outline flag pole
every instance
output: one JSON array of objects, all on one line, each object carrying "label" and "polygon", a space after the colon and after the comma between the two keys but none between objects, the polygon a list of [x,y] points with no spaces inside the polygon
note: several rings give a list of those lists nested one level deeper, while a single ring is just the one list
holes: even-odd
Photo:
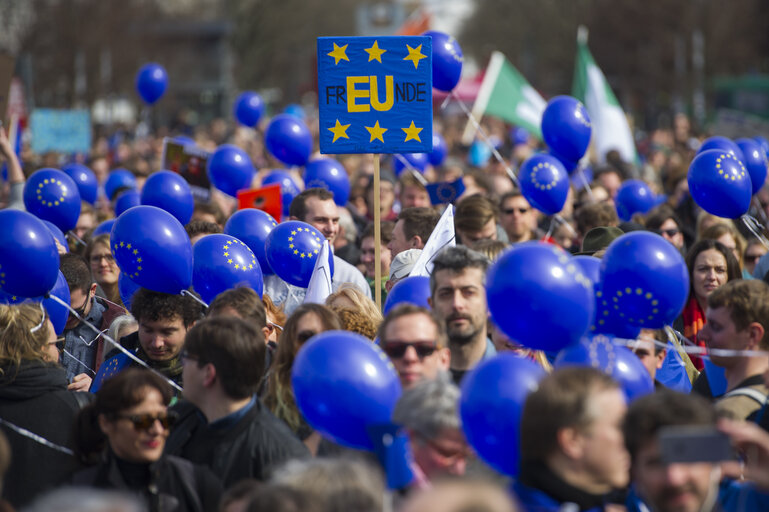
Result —
[{"label": "flag pole", "polygon": [[374,237],[375,241],[374,246],[374,260],[375,272],[374,289],[375,301],[378,309],[382,310],[381,297],[381,270],[380,245],[381,241],[380,202],[380,155],[373,153],[374,171],[374,188],[373,192],[374,198],[374,213],[373,217],[374,227]]}]

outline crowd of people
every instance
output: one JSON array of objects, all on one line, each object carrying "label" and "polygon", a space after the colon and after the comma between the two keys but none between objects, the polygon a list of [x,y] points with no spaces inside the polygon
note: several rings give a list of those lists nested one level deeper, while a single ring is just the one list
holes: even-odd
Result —
[{"label": "crowd of people", "polygon": [[[383,158],[379,201],[373,201],[372,155],[339,155],[352,183],[349,203],[341,208],[326,188],[307,188],[293,198],[286,219],[303,221],[317,228],[333,248],[332,292],[323,304],[304,302],[306,290],[286,283],[275,274],[265,275],[263,295],[246,286],[226,290],[205,307],[191,295],[171,295],[144,288],[122,297],[109,234],[92,235],[95,228],[113,215],[117,195],[83,203],[77,226],[58,249],[74,312],[58,336],[45,308],[36,303],[0,304],[0,510],[59,511],[359,511],[548,511],[563,510],[700,511],[763,510],[769,503],[769,413],[765,414],[769,381],[769,258],[766,245],[737,223],[702,212],[688,194],[686,172],[700,141],[683,115],[676,116],[672,128],[656,130],[639,143],[643,164],[622,162],[614,151],[595,160],[593,178],[576,177],[558,221],[535,210],[507,174],[539,149],[539,142],[490,118],[483,127],[507,161],[470,161],[458,137],[465,119],[443,115],[435,120],[450,149],[445,163],[421,172],[406,168],[396,178],[389,158]],[[644,330],[631,346],[656,384],[656,391],[627,404],[619,384],[604,372],[586,366],[553,370],[554,355],[519,345],[491,321],[485,291],[487,270],[502,253],[516,244],[538,240],[600,259],[613,240],[638,229],[660,234],[684,256],[691,281],[688,301],[674,327],[680,343],[668,345],[665,331]],[[408,435],[410,484],[390,490],[376,456],[331,442],[307,422],[298,406],[290,378],[297,355],[311,337],[330,330],[349,330],[377,343],[392,364],[404,389],[391,418]],[[548,374],[525,401],[520,428],[520,472],[501,476],[482,461],[466,440],[460,416],[461,384],[473,368],[508,351],[536,362]],[[427,307],[403,302],[384,314],[373,298],[408,277],[440,219],[444,205],[432,205],[425,183],[461,179],[466,189],[454,204],[456,243],[433,257]],[[137,138],[122,130],[110,138],[98,136],[90,155],[81,158],[103,184],[112,168],[128,168],[140,183],[161,166],[162,136],[175,135],[160,127],[154,136]],[[230,141],[245,149],[259,170],[254,187],[277,163],[263,147],[261,132],[216,121],[205,127],[176,126],[205,151]],[[25,176],[42,166],[61,166],[61,155],[35,155],[25,146],[18,159],[1,127],[0,152],[8,167],[2,194],[4,208],[21,208]],[[210,201],[198,203],[186,229],[192,243],[207,235],[220,233],[236,206],[233,199],[213,189]],[[641,178],[667,199],[651,211],[620,223],[613,201],[624,179]],[[703,444],[688,458],[665,448],[664,438],[677,426],[731,441],[730,457],[711,457],[711,445]],[[669,351],[675,351],[685,369],[686,394],[656,379]],[[136,358],[106,378],[96,378],[126,350]],[[757,193],[756,217],[766,219],[769,186]],[[687,346],[723,350],[710,356],[688,355]],[[373,223],[375,203],[380,206],[381,236],[376,240]],[[712,373],[722,368],[726,389],[716,389]],[[375,281],[377,242],[382,279]],[[318,122],[306,120],[317,139]],[[700,438],[683,436],[683,446]]]}]

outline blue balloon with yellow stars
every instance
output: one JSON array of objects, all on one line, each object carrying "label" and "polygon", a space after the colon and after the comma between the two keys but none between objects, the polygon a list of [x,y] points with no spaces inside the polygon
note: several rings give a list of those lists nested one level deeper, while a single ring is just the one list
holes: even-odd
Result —
[{"label": "blue balloon with yellow stars", "polygon": [[592,131],[591,121],[584,105],[576,99],[570,96],[557,96],[549,101],[543,113],[541,124],[543,139],[551,150],[567,161],[572,162],[578,162],[584,155],[589,145]]},{"label": "blue balloon with yellow stars", "polygon": [[127,274],[135,283],[144,288],[161,293],[178,294],[189,288],[192,282],[192,249],[190,241],[184,228],[175,217],[162,209],[152,206],[140,205],[128,210],[118,217],[112,228],[110,242],[112,254],[121,272]]},{"label": "blue balloon with yellow stars", "polygon": [[98,182],[93,171],[83,164],[75,163],[66,165],[62,169],[63,172],[72,178],[79,190],[81,199],[91,204],[95,204],[98,197]]},{"label": "blue balloon with yellow stars", "polygon": [[133,189],[138,189],[138,184],[134,175],[126,169],[119,168],[112,171],[108,176],[104,186],[106,197],[111,201],[116,198],[114,196],[117,191],[124,188]]},{"label": "blue balloon with yellow stars", "polygon": [[620,384],[628,403],[654,391],[654,384],[648,372],[637,356],[630,350],[624,346],[615,344],[612,337],[599,334],[582,340],[577,345],[567,348],[560,352],[556,358],[554,366],[558,369],[570,366],[588,366],[602,371],[614,378]]},{"label": "blue balloon with yellow stars", "polygon": [[637,213],[646,214],[656,205],[656,199],[655,195],[647,184],[641,180],[625,180],[619,187],[615,200],[615,205],[619,219],[625,222],[630,221],[633,215]]},{"label": "blue balloon with yellow stars", "polygon": [[121,272],[118,278],[118,289],[121,300],[126,309],[130,312],[133,296],[141,287],[130,279],[125,273]]},{"label": "blue balloon with yellow stars", "polygon": [[346,205],[349,198],[351,188],[348,174],[344,167],[337,160],[330,158],[320,158],[310,161],[306,166],[304,174],[305,188],[324,188],[332,192],[334,196],[334,200],[337,205],[343,207]]},{"label": "blue balloon with yellow stars", "polygon": [[[9,294],[0,290],[0,304],[17,304],[25,302],[42,302],[43,305],[54,327],[54,331],[58,336],[63,333],[69,314],[68,308],[51,298],[46,298],[45,296],[30,298]],[[70,295],[68,283],[60,270],[56,282],[49,295],[57,297],[67,304],[70,304]]]},{"label": "blue balloon with yellow stars", "polygon": [[568,195],[570,184],[568,173],[559,160],[549,155],[539,154],[531,157],[521,166],[519,176],[521,192],[527,200],[533,207],[547,215],[554,215],[562,210]]},{"label": "blue balloon with yellow stars", "polygon": [[731,153],[718,149],[712,149],[698,154],[693,160],[690,165],[687,178],[691,196],[698,205],[709,213],[721,217],[733,219],[739,218],[748,211],[752,195],[752,185],[751,178],[744,164]]},{"label": "blue balloon with yellow stars", "polygon": [[687,267],[681,254],[676,248],[661,236],[647,231],[635,231],[623,235],[613,241],[607,249],[602,259],[601,270],[602,287],[600,300],[603,305],[614,310],[624,322],[644,328],[657,329],[670,324],[679,316],[686,302],[689,291],[689,276]]},{"label": "blue balloon with yellow stars", "polygon": [[488,307],[493,321],[510,339],[535,350],[557,350],[577,342],[590,326],[593,313],[593,287],[591,282],[582,272],[580,267],[569,254],[556,246],[540,242],[525,242],[516,245],[504,253],[489,269],[486,282],[486,292]]},{"label": "blue balloon with yellow stars", "polygon": [[274,218],[264,211],[252,208],[247,208],[235,212],[227,221],[223,229],[224,234],[232,236],[244,242],[254,253],[262,271],[263,275],[274,274],[267,260],[265,249],[266,239],[270,233],[278,224]]},{"label": "blue balloon with yellow stars", "polygon": [[730,154],[740,161],[744,161],[744,154],[737,144],[729,138],[721,136],[711,136],[703,141],[697,152],[697,155],[709,150],[718,150]]},{"label": "blue balloon with yellow stars", "polygon": [[141,195],[138,190],[133,190],[127,190],[121,193],[117,198],[114,208],[116,217],[119,217],[124,212],[133,207],[141,205]]},{"label": "blue balloon with yellow stars", "polygon": [[257,292],[261,298],[263,291],[263,277],[261,269],[254,253],[246,244],[234,237],[223,234],[212,234],[203,237],[197,241],[193,247],[193,288],[205,302],[210,303],[217,295],[226,290],[240,286],[246,286]]},{"label": "blue balloon with yellow stars", "polygon": [[194,200],[189,184],[182,176],[174,172],[166,170],[162,170],[149,175],[141,191],[141,204],[159,207],[169,212],[183,225],[189,224],[194,208]]},{"label": "blue balloon with yellow stars", "polygon": [[59,270],[59,256],[53,235],[41,220],[28,212],[10,209],[0,210],[0,283],[0,290],[9,294],[30,297],[43,296],[55,286]]},{"label": "blue balloon with yellow stars", "polygon": [[290,205],[293,200],[300,192],[299,187],[291,175],[288,171],[276,169],[270,172],[262,181],[262,186],[273,184],[280,184],[282,207],[282,213],[285,217],[289,215]]},{"label": "blue balloon with yellow stars", "polygon": [[44,168],[33,173],[24,185],[23,198],[26,210],[41,219],[50,221],[65,233],[76,226],[81,207],[81,197],[76,184],[68,175],[58,169]]},{"label": "blue balloon with yellow stars", "polygon": [[289,166],[304,166],[307,162],[312,151],[313,143],[311,134],[305,123],[298,118],[290,114],[279,114],[272,119],[265,132],[265,144],[270,153],[277,159]]},{"label": "blue balloon with yellow stars", "polygon": [[287,283],[304,288],[308,286],[313,272],[316,260],[325,239],[322,233],[311,225],[300,221],[287,221],[274,228],[267,237],[265,248],[268,263],[277,276]]},{"label": "blue balloon with yellow stars", "polygon": [[735,142],[742,152],[744,157],[742,160],[750,175],[753,194],[756,194],[763,186],[766,180],[768,163],[766,154],[760,144],[752,139],[743,138],[735,140]]},{"label": "blue balloon with yellow stars", "polygon": [[448,148],[444,137],[438,133],[433,133],[433,149],[428,155],[428,159],[431,165],[435,167],[442,165],[448,154]]},{"label": "blue balloon with yellow stars", "polygon": [[293,363],[291,382],[298,409],[309,425],[334,442],[353,448],[371,451],[374,447],[368,433],[368,426],[389,423],[396,403],[402,391],[398,376],[390,360],[379,347],[359,334],[345,331],[333,330],[315,335],[301,347]]},{"label": "blue balloon with yellow stars", "polygon": [[463,53],[461,48],[455,38],[442,32],[436,31],[426,31],[421,36],[430,36],[432,39],[432,57],[433,79],[433,88],[446,92],[451,92],[460,80],[463,63]]}]

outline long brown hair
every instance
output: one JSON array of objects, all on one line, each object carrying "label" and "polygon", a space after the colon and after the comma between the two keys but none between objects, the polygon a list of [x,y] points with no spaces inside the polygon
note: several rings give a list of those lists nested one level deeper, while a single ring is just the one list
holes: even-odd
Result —
[{"label": "long brown hair", "polygon": [[296,431],[301,423],[301,418],[295,402],[293,391],[291,385],[291,371],[296,353],[300,347],[298,340],[298,324],[301,318],[308,314],[314,314],[318,316],[323,326],[324,331],[341,329],[341,324],[337,315],[327,307],[319,304],[307,303],[298,307],[288,319],[280,337],[277,351],[270,369],[268,390],[264,399],[265,403],[277,417],[286,422],[292,430]]}]

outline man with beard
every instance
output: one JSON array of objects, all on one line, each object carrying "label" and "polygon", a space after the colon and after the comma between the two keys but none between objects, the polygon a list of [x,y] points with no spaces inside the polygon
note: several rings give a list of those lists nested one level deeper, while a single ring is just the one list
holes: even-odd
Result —
[{"label": "man with beard", "polygon": [[459,385],[464,375],[481,361],[492,357],[497,354],[493,344],[488,337],[487,329],[488,311],[484,284],[489,261],[485,256],[464,246],[449,247],[439,253],[433,261],[434,266],[430,279],[431,296],[428,300],[431,307],[436,314],[445,324],[448,335],[451,357],[450,369],[455,383]]}]

